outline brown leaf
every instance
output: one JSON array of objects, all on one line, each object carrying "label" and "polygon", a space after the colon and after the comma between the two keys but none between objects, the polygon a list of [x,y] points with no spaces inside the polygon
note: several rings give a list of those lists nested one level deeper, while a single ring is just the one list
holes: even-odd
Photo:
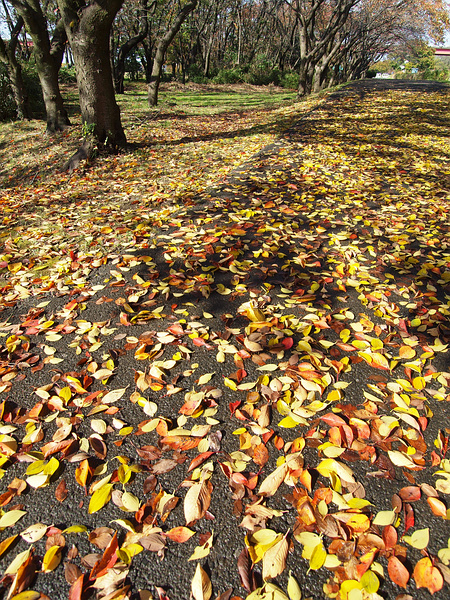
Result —
[{"label": "brown leaf", "polygon": [[162,474],[169,472],[175,468],[178,464],[176,460],[170,459],[162,459],[152,465],[152,472],[157,475]]},{"label": "brown leaf", "polygon": [[73,585],[78,578],[82,575],[82,573],[78,566],[73,563],[69,562],[66,562],[65,565],[64,575],[67,582],[71,585]]},{"label": "brown leaf", "polygon": [[89,443],[92,449],[98,458],[102,460],[106,459],[107,452],[107,448],[105,442],[101,439],[95,435],[89,436]]},{"label": "brown leaf", "polygon": [[157,533],[151,533],[148,535],[144,536],[139,539],[139,543],[146,549],[153,552],[158,552],[165,547],[165,541],[163,537]]},{"label": "brown leaf", "polygon": [[55,495],[56,499],[60,502],[62,502],[66,499],[68,495],[68,491],[66,483],[64,479],[61,479],[55,491]]},{"label": "brown leaf", "polygon": [[252,562],[247,548],[245,546],[239,555],[237,563],[238,570],[241,582],[242,585],[247,592],[251,592],[255,589],[254,585],[254,581],[252,569]]},{"label": "brown leaf", "polygon": [[99,527],[91,531],[89,535],[89,541],[100,549],[104,550],[110,543],[113,537],[114,533],[114,529],[106,527]]}]

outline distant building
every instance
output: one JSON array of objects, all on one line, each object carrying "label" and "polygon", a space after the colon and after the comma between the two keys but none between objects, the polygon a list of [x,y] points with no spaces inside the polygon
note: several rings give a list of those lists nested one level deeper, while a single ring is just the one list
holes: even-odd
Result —
[{"label": "distant building", "polygon": [[442,57],[450,57],[450,48],[435,48],[435,56]]},{"label": "distant building", "polygon": [[435,53],[435,57],[444,63],[445,65],[450,66],[450,48],[434,48]]}]

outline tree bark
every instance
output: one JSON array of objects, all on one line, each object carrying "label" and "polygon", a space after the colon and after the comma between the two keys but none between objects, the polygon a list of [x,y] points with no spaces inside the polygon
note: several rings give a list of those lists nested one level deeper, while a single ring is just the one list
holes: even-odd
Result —
[{"label": "tree bark", "polygon": [[150,107],[156,106],[158,101],[158,94],[161,77],[162,67],[164,63],[166,51],[181,27],[182,24],[189,14],[196,8],[198,0],[192,0],[181,9],[171,26],[158,43],[155,56],[153,62],[152,70],[148,87],[148,102]]},{"label": "tree bark", "polygon": [[126,137],[121,123],[120,110],[116,102],[114,91],[110,55],[110,32],[113,21],[124,0],[57,0],[71,48],[76,71],[82,119],[86,137],[81,158],[75,158],[77,154],[67,163],[66,168],[72,171],[77,165],[77,161],[87,157],[95,147],[108,151],[114,151],[126,144]]},{"label": "tree bark", "polygon": [[33,41],[33,49],[46,112],[47,128],[47,133],[52,133],[64,130],[70,123],[63,101],[59,87],[58,74],[61,63],[61,59],[57,63],[58,55],[56,49],[52,50],[48,32],[46,20],[38,0],[11,0],[11,4],[15,7],[16,11],[23,19],[27,30]]},{"label": "tree bark", "polygon": [[24,85],[21,66],[16,56],[16,49],[19,35],[24,23],[20,16],[11,34],[9,42],[6,44],[0,36],[0,60],[5,66],[7,70],[10,83],[13,93],[17,111],[17,119],[22,120],[31,118],[28,102],[27,92]]}]

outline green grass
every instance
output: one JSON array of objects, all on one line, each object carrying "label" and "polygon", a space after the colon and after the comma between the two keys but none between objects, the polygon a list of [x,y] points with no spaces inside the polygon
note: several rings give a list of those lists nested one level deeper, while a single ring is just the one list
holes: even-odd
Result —
[{"label": "green grass", "polygon": [[158,108],[149,109],[146,101],[147,97],[146,87],[143,82],[128,82],[125,94],[117,97],[118,102],[123,110],[133,110],[139,112],[146,110],[169,110],[191,115],[218,114],[226,112],[240,112],[245,110],[281,106],[293,103],[295,99],[295,92],[277,88],[261,87],[241,85],[200,85],[190,84],[183,86],[176,84],[162,84],[159,96]]}]

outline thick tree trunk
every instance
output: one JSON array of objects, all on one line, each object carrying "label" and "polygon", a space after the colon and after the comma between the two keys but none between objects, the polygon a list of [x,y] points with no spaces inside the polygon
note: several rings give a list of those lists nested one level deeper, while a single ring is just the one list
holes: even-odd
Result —
[{"label": "thick tree trunk", "polygon": [[27,30],[32,39],[34,48],[33,52],[35,57],[38,74],[41,86],[46,113],[47,127],[47,132],[51,133],[64,130],[70,123],[59,88],[58,75],[61,59],[57,62],[58,53],[55,48],[52,52],[46,21],[40,5],[39,0],[11,0],[12,5],[23,19]]},{"label": "thick tree trunk", "polygon": [[0,60],[6,67],[10,84],[13,92],[17,113],[17,118],[21,120],[31,118],[26,90],[24,85],[21,66],[16,56],[16,50],[18,37],[23,26],[23,20],[20,16],[12,32],[10,41],[6,44],[0,36]]},{"label": "thick tree trunk", "polygon": [[82,152],[65,166],[70,170],[75,168],[80,160],[88,156],[94,147],[111,151],[125,145],[126,139],[120,117],[120,110],[116,102],[114,91],[110,55],[110,30],[114,19],[124,0],[83,1],[79,0],[57,0],[72,51],[76,72],[82,118],[86,136]]},{"label": "thick tree trunk", "polygon": [[148,87],[148,102],[150,107],[156,106],[158,101],[158,95],[162,69],[164,62],[166,52],[170,44],[179,30],[182,24],[189,14],[196,8],[198,0],[192,0],[181,9],[171,26],[166,33],[160,40],[157,46],[156,53],[154,58],[150,80]]}]

